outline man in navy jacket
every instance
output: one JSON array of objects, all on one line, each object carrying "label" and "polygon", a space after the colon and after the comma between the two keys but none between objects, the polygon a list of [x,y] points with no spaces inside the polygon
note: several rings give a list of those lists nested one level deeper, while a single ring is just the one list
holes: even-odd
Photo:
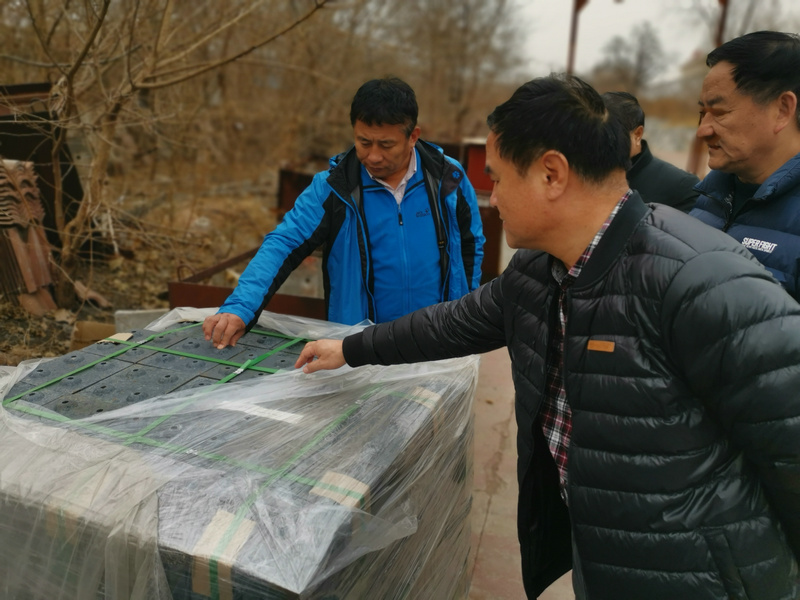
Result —
[{"label": "man in navy jacket", "polygon": [[691,214],[709,225],[727,232],[752,252],[795,299],[800,299],[800,104],[800,38],[796,34],[762,31],[745,35],[730,41],[709,53],[706,63],[711,68],[704,80],[700,101],[700,119],[697,135],[708,144],[708,165],[712,170],[697,187],[701,194]]},{"label": "man in navy jacket", "polygon": [[350,114],[355,143],[351,149],[331,159],[331,169],[318,173],[280,225],[265,237],[265,241],[240,278],[236,288],[216,314],[207,318],[203,326],[205,337],[219,348],[234,344],[256,320],[263,309],[294,268],[317,247],[323,247],[323,280],[328,320],[346,324],[389,321],[424,306],[462,296],[480,285],[484,238],[475,192],[459,162],[444,155],[440,148],[419,139],[418,108],[414,92],[408,84],[396,78],[370,80],[360,87],[352,102]]}]

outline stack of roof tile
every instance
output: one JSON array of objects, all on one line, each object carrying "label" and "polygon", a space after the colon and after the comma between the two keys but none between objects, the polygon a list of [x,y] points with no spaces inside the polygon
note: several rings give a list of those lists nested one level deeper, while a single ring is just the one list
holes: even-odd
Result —
[{"label": "stack of roof tile", "polygon": [[0,159],[0,288],[11,300],[19,300],[24,307],[35,313],[41,313],[56,308],[47,288],[52,283],[49,270],[50,249],[42,225],[44,211],[40,198],[32,162],[5,160]]},{"label": "stack of roof tile", "polygon": [[47,362],[21,366],[6,376],[0,436],[0,585],[9,598],[166,598],[199,600],[207,598],[444,599],[466,596],[471,480],[472,403],[477,375],[476,358],[385,368],[344,369],[308,376],[292,368],[305,339],[339,333],[319,323],[269,314],[234,347],[220,351],[204,340],[198,322],[181,322],[172,314],[127,339],[99,343]]}]

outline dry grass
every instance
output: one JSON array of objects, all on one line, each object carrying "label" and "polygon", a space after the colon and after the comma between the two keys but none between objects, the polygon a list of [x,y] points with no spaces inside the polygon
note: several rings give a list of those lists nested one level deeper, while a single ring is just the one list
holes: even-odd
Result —
[{"label": "dry grass", "polygon": [[[177,278],[179,270],[183,277],[259,245],[264,235],[275,226],[275,193],[254,194],[243,192],[231,194],[185,195],[178,199],[145,201],[135,209],[136,215],[121,210],[115,214],[115,238],[122,253],[113,257],[96,257],[81,264],[75,278],[110,302],[111,308],[101,308],[90,302],[83,302],[76,298],[73,304],[39,317],[31,315],[0,294],[0,365],[15,365],[26,359],[61,355],[67,351],[74,321],[89,320],[110,323],[114,321],[114,310],[168,308],[167,283]],[[220,280],[215,282],[221,285],[231,284]]]}]

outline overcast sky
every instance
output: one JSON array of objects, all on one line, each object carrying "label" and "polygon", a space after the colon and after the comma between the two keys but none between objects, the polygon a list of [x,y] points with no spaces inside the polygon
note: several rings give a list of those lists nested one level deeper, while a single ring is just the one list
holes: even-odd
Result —
[{"label": "overcast sky", "polygon": [[[618,2],[611,0],[590,0],[579,14],[575,64],[575,73],[585,73],[601,59],[603,47],[616,35],[627,37],[635,26],[648,20],[658,33],[660,41],[674,68],[662,75],[660,79],[671,79],[677,74],[679,65],[686,60],[698,49],[705,53],[710,50],[708,28],[700,23],[692,25],[684,9],[691,4],[691,0],[625,0]],[[573,0],[518,0],[529,34],[525,36],[526,44],[524,54],[528,57],[530,74],[536,76],[566,70]]]}]

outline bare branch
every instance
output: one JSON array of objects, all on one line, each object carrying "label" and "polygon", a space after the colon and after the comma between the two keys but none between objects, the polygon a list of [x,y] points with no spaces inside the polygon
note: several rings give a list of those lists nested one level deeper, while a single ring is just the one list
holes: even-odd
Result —
[{"label": "bare branch", "polygon": [[159,51],[167,32],[167,24],[173,8],[173,0],[168,0],[166,5],[162,13],[160,26],[153,48],[153,64],[156,64]]},{"label": "bare branch", "polygon": [[63,69],[69,66],[69,63],[58,63],[54,61],[50,62],[43,62],[7,54],[0,54],[0,59],[3,59],[22,64],[24,64],[41,68],[57,68],[63,72]]},{"label": "bare branch", "polygon": [[[156,72],[143,78],[136,86],[145,89],[156,89],[169,86],[186,81],[209,71],[234,62],[240,58],[249,54],[283,36],[303,23],[324,6],[327,0],[316,0],[315,5],[312,9],[292,23],[276,33],[244,50],[233,55],[208,64],[197,66],[191,66],[160,73]],[[168,79],[158,79],[178,73],[185,72],[186,70],[190,72]],[[222,27],[217,31],[221,31],[226,27]],[[170,62],[175,58],[171,57]]]},{"label": "bare branch", "polygon": [[42,32],[39,26],[30,0],[26,0],[25,5],[28,11],[28,13],[31,19],[32,27],[39,41],[41,48],[50,59],[53,66],[56,66],[63,73],[64,71],[50,52],[50,48],[45,37],[43,37]]},{"label": "bare branch", "polygon": [[71,82],[75,74],[81,66],[104,23],[105,19],[111,0],[103,0],[102,8],[95,22],[93,29],[85,42],[83,48],[76,59],[74,60],[71,68],[67,75],[68,82]]},{"label": "bare branch", "polygon": [[239,61],[239,64],[245,64],[272,68],[303,73],[318,79],[324,80],[332,84],[336,84],[339,80],[338,79],[318,70],[308,68],[303,66],[293,65],[281,62],[262,59],[244,59]]},{"label": "bare branch", "polygon": [[49,48],[54,34],[63,17],[66,13],[69,8],[71,0],[66,0],[63,8],[56,17],[46,37],[46,44]]},{"label": "bare branch", "polygon": [[[260,0],[255,2],[246,10],[240,13],[234,18],[222,24],[221,26],[198,39],[192,44],[181,52],[177,52],[162,63],[165,65],[181,60],[200,47],[204,46],[207,42],[216,37],[221,33],[239,22],[255,10],[259,5],[263,4],[264,0]],[[328,0],[321,0],[322,5]],[[310,12],[312,13],[316,11],[317,7]]]}]

